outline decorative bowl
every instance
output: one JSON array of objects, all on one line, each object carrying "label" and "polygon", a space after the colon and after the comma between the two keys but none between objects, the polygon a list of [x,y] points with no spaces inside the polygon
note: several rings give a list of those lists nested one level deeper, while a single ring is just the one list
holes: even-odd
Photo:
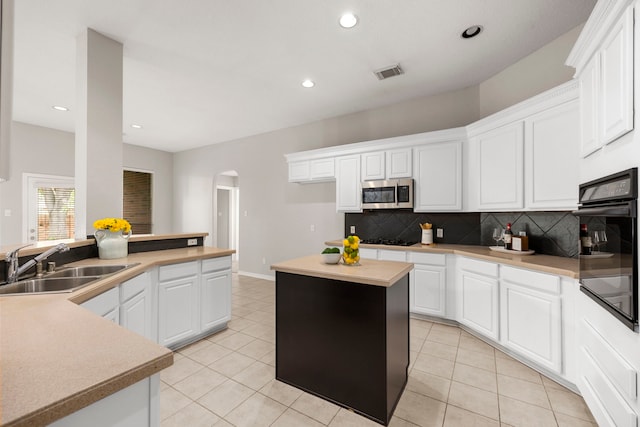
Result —
[{"label": "decorative bowl", "polygon": [[341,257],[341,253],[329,253],[327,254],[322,254],[323,259],[324,263],[329,264],[336,264],[340,261]]}]

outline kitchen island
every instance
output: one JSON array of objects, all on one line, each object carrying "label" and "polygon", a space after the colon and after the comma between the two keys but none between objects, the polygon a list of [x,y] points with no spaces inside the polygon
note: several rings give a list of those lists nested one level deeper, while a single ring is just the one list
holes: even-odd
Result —
[{"label": "kitchen island", "polygon": [[271,267],[276,273],[276,378],[284,382],[359,413],[383,425],[388,424],[406,383],[409,363],[409,276],[414,264],[402,262],[367,260],[358,266],[324,264],[320,254],[282,262]]}]

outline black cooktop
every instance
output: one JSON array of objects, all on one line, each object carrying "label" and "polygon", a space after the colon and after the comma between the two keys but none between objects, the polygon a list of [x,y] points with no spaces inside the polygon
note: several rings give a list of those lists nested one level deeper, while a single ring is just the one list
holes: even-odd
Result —
[{"label": "black cooktop", "polygon": [[407,241],[400,239],[391,239],[378,238],[374,239],[362,239],[359,243],[366,244],[392,245],[397,246],[411,246],[419,242],[417,241]]}]

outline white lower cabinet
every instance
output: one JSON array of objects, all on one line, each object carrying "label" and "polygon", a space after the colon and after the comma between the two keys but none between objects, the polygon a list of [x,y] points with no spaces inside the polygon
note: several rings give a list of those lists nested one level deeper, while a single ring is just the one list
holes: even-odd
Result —
[{"label": "white lower cabinet", "polygon": [[499,293],[498,264],[466,258],[460,258],[458,264],[458,276],[457,285],[458,293],[457,310],[460,323],[495,341],[499,341]]},{"label": "white lower cabinet", "polygon": [[231,314],[231,261],[229,257],[206,260],[202,261],[202,274],[201,285],[200,308],[201,315],[200,322],[200,330],[205,331],[214,329],[223,325],[230,320]]},{"label": "white lower cabinet", "polygon": [[176,349],[216,330],[223,328],[230,319],[231,313],[231,256],[222,257],[160,267],[158,273],[158,340],[159,344]]},{"label": "white lower cabinet", "polygon": [[637,333],[625,327],[609,313],[579,291],[576,296],[577,364],[577,377],[576,384],[590,409],[599,426],[615,427],[637,427],[640,420],[640,398],[639,394],[640,370],[640,340]]},{"label": "white lower cabinet", "polygon": [[196,335],[199,329],[199,310],[198,295],[199,291],[198,262],[194,261],[186,263],[178,264],[159,267],[158,298],[158,343],[169,348]]},{"label": "white lower cabinet", "polygon": [[560,285],[560,277],[507,266],[502,266],[501,271],[501,342],[504,346],[513,350],[534,362],[559,374],[562,374],[562,327]]},{"label": "white lower cabinet", "polygon": [[155,341],[155,336],[152,324],[152,294],[150,273],[146,272],[124,282],[120,286],[120,306],[119,311],[120,325],[147,338]]},{"label": "white lower cabinet", "polygon": [[414,263],[414,269],[410,275],[410,311],[414,313],[433,316],[446,317],[446,256],[442,254],[428,254],[413,252],[409,252],[408,257],[410,262]]},{"label": "white lower cabinet", "polygon": [[98,315],[119,324],[119,289],[116,287],[109,290],[88,300],[81,304],[81,306]]},{"label": "white lower cabinet", "polygon": [[155,374],[98,401],[82,409],[56,421],[49,426],[54,427],[84,427],[88,426],[97,427],[154,427],[160,425],[159,400],[160,374]]}]

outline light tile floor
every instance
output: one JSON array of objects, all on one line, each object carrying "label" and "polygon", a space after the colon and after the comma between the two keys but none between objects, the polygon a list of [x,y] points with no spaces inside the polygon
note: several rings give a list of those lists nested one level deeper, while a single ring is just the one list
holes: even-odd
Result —
[{"label": "light tile floor", "polygon": [[[160,406],[162,427],[179,426],[273,426],[277,427],[332,426],[379,426],[374,422],[307,393],[275,380],[275,350],[274,282],[233,274],[232,318],[227,329],[175,352],[175,364],[161,372]],[[410,327],[411,362],[408,383],[396,409],[390,425],[396,427],[431,426],[459,427],[476,426],[543,426],[574,427],[597,426],[582,398],[459,328],[411,318]]]}]

